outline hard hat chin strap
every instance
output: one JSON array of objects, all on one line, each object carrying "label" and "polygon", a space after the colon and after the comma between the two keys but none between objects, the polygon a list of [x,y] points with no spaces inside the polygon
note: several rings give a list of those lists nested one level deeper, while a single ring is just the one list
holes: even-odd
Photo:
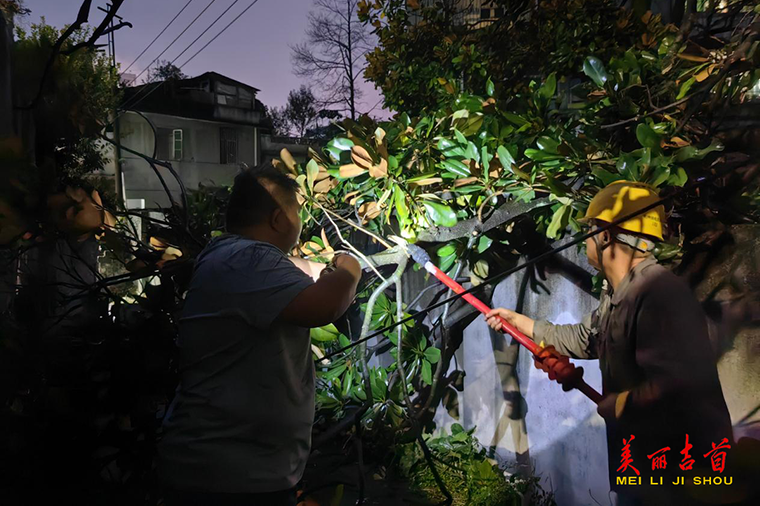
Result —
[{"label": "hard hat chin strap", "polygon": [[614,236],[614,240],[618,242],[626,245],[642,253],[649,253],[655,249],[655,244],[653,241],[633,235],[620,233]]}]

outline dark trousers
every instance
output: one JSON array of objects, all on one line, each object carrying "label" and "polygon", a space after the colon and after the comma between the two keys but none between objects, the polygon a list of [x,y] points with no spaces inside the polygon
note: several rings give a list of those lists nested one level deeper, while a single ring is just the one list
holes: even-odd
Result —
[{"label": "dark trousers", "polygon": [[255,494],[239,493],[222,493],[200,492],[173,491],[169,490],[165,492],[165,500],[166,506],[296,506],[297,502],[296,497],[296,488],[290,490],[268,493],[259,493]]}]

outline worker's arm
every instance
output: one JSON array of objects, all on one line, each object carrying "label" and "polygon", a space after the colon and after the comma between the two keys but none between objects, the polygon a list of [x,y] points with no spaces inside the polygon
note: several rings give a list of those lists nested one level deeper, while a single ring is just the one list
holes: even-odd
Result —
[{"label": "worker's arm", "polygon": [[498,308],[491,311],[486,317],[489,325],[496,330],[501,330],[501,324],[495,316],[500,316],[522,333],[536,342],[543,341],[545,345],[552,345],[562,354],[575,358],[588,359],[597,358],[596,351],[591,342],[592,328],[592,313],[585,316],[580,324],[556,325],[546,321],[536,321],[526,316],[504,308]]},{"label": "worker's arm", "polygon": [[318,327],[331,323],[344,314],[353,300],[361,274],[361,266],[355,259],[347,255],[341,255],[334,261],[336,269],[319,277],[318,281],[300,292],[285,308],[280,314],[279,319],[298,326],[311,328]]},{"label": "worker's arm", "polygon": [[319,279],[321,272],[326,268],[327,264],[316,262],[311,261],[296,257],[290,256],[288,258],[302,271],[309,276],[315,281]]}]

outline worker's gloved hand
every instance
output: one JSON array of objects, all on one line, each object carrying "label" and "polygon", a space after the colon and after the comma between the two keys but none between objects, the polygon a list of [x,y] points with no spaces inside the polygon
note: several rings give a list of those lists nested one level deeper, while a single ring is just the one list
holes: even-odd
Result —
[{"label": "worker's gloved hand", "polygon": [[615,406],[616,402],[617,394],[608,394],[600,401],[597,407],[597,412],[600,416],[606,420],[615,420]]},{"label": "worker's gloved hand", "polygon": [[611,393],[604,396],[597,406],[597,411],[600,416],[606,420],[609,421],[620,419],[623,414],[629,393],[629,390],[621,393]]},{"label": "worker's gloved hand", "polygon": [[538,354],[534,356],[534,363],[537,368],[546,372],[551,380],[555,380],[562,385],[564,391],[568,391],[574,388],[578,380],[582,378],[583,372],[583,368],[578,368],[570,362],[568,357],[559,353],[554,347],[550,345],[541,349]]}]

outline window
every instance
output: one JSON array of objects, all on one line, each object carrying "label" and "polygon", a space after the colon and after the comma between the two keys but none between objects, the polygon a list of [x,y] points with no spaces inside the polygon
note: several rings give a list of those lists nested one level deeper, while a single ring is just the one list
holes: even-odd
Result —
[{"label": "window", "polygon": [[230,128],[222,128],[220,134],[220,143],[221,159],[220,163],[227,164],[232,164],[237,163],[237,130]]},{"label": "window", "polygon": [[182,160],[183,156],[183,129],[174,129],[172,139],[172,154],[173,152],[172,160]]}]

